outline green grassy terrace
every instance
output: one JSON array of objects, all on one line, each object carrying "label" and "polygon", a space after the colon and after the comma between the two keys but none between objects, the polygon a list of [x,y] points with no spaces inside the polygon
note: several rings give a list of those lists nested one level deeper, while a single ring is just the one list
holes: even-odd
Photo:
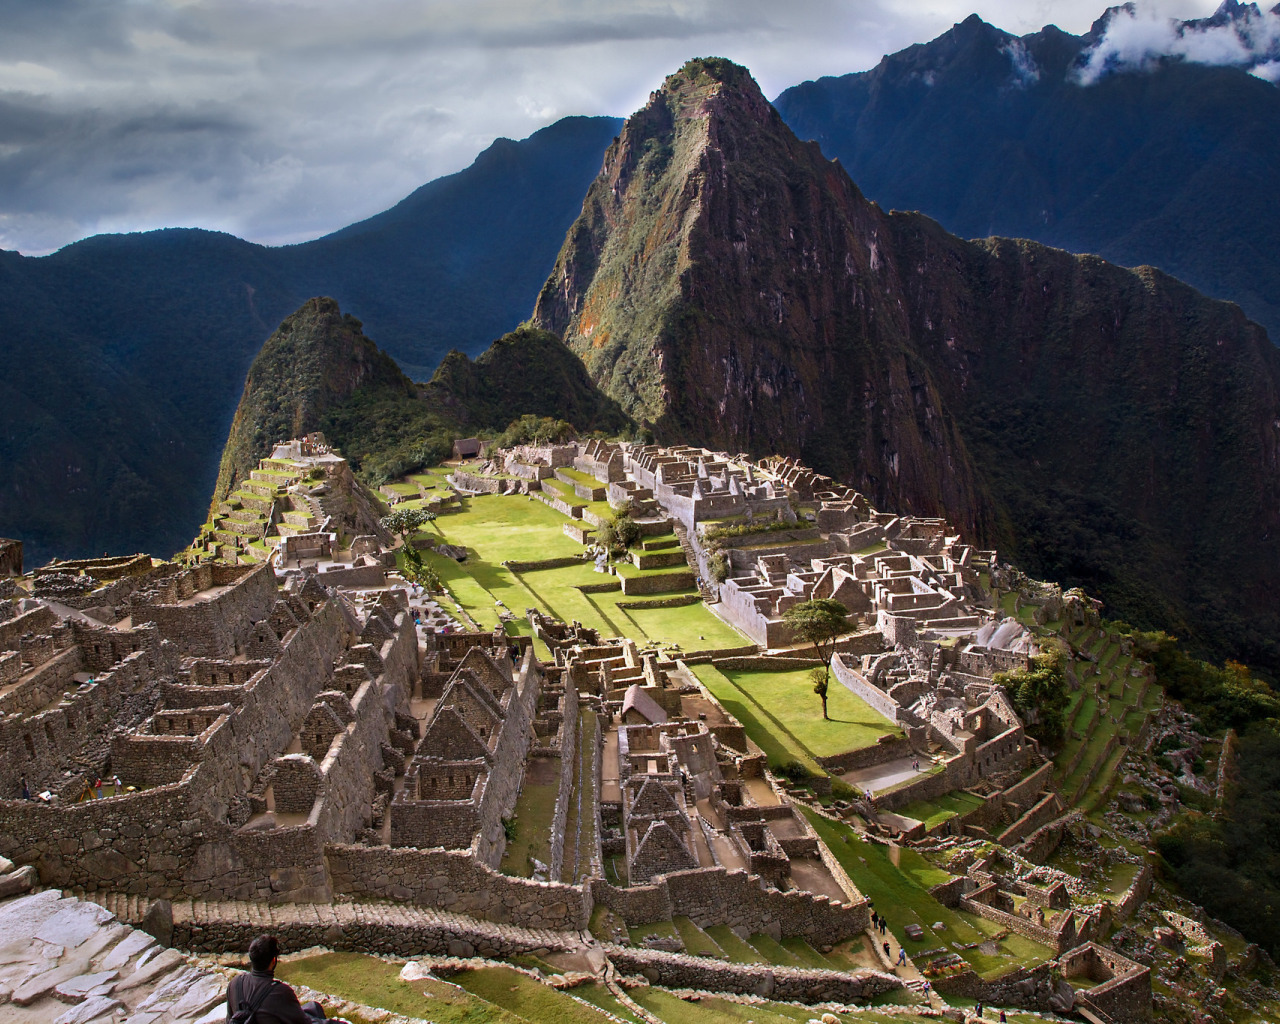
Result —
[{"label": "green grassy terrace", "polygon": [[[528,607],[536,607],[566,622],[575,620],[608,636],[629,636],[643,644],[677,645],[685,651],[742,647],[748,642],[739,632],[717,618],[701,603],[669,608],[618,608],[618,601],[630,601],[619,590],[601,593],[584,593],[579,587],[618,582],[613,577],[595,572],[593,563],[584,559],[580,565],[515,573],[501,563],[541,561],[582,555],[584,548],[563,533],[562,526],[569,520],[559,512],[527,496],[482,495],[463,499],[461,511],[443,514],[422,532],[469,551],[464,564],[431,552],[425,556],[463,610],[483,628],[492,629],[498,620],[499,600],[519,618]],[[619,575],[668,577],[685,569],[639,570],[628,562],[618,565]],[[661,590],[640,600],[696,595],[695,589]]]}]

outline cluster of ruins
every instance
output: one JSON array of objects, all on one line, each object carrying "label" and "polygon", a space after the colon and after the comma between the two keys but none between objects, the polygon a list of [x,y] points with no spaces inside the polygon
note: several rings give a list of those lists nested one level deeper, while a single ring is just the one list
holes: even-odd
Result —
[{"label": "cluster of ruins", "polygon": [[[404,903],[470,918],[494,949],[546,948],[556,934],[585,931],[597,906],[632,926],[682,917],[827,947],[867,931],[871,908],[741,725],[696,678],[689,658],[528,612],[533,636],[433,626],[419,592],[394,575],[394,545],[341,457],[315,436],[278,445],[223,506],[181,564],[136,557],[52,563],[7,586],[0,629],[0,856],[35,866],[44,884],[147,901],[199,901],[202,908],[256,901],[320,906],[338,900]],[[866,838],[922,839],[923,825],[892,813],[910,802],[964,789],[980,798],[981,809],[942,830],[989,839],[1011,852],[973,863],[936,892],[939,899],[1034,938],[1106,990],[1147,1005],[1114,1019],[1150,1016],[1149,977],[1089,940],[1101,937],[1114,909],[1074,910],[1063,889],[1010,868],[1043,858],[1066,806],[1050,785],[1050,766],[994,675],[1029,666],[1036,638],[986,602],[996,554],[963,544],[942,521],[878,513],[863,496],[786,458],[756,460],[698,448],[592,442],[489,453],[487,464],[455,469],[451,494],[421,493],[437,512],[459,507],[460,493],[536,494],[566,514],[565,529],[589,544],[601,499],[626,509],[650,533],[676,532],[680,547],[651,553],[704,587],[718,614],[752,641],[750,658],[801,657],[782,616],[809,598],[833,598],[849,611],[851,628],[832,664],[833,677],[891,724],[886,741],[822,761],[857,792],[816,812],[869,822]],[[502,873],[512,815],[532,765],[557,786],[547,861],[520,875]],[[876,773],[922,759],[928,771],[867,801]],[[191,944],[216,942],[214,921],[189,931]],[[415,943],[457,942],[458,923],[444,939],[419,926]],[[99,778],[120,779],[107,796],[85,791]],[[4,564],[21,573],[21,555],[0,544]],[[1077,601],[1062,613],[1086,618],[1097,611]]]}]

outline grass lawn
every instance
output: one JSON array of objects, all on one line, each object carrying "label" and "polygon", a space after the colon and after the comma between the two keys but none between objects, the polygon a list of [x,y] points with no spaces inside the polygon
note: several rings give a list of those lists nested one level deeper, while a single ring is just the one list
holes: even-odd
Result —
[{"label": "grass lawn", "polygon": [[673,921],[660,921],[641,925],[629,926],[628,930],[631,944],[643,948],[645,937],[651,935],[666,938],[678,937],[679,933]]},{"label": "grass lawn", "polygon": [[[943,906],[926,890],[949,876],[911,849],[885,847],[858,839],[852,829],[801,808],[861,892],[873,902],[876,909],[887,917],[891,929],[901,941],[906,923],[920,924],[925,935],[920,942],[906,941],[909,956],[915,950],[943,947],[952,949],[951,942],[969,943],[981,941],[1001,929],[993,922]],[[1052,951],[1015,934],[1001,942],[996,955],[991,956],[974,949],[956,951],[980,973],[996,975],[1027,963],[1039,963],[1052,957]],[[934,932],[932,925],[939,921],[946,927]]]},{"label": "grass lawn", "polygon": [[596,1009],[579,1003],[568,995],[541,984],[528,976],[506,967],[488,967],[462,973],[456,976],[456,982],[468,991],[529,1021],[554,1021],[566,1024],[604,1024],[608,1019]]},{"label": "grass lawn", "polygon": [[688,918],[680,915],[672,919],[676,929],[685,944],[686,952],[696,956],[719,957],[722,951],[718,944]]},{"label": "grass lawn", "polygon": [[731,961],[741,963],[760,963],[765,962],[766,958],[752,946],[740,938],[726,925],[718,925],[704,929],[707,933],[721,948]]},{"label": "grass lawn", "polygon": [[[883,734],[901,734],[897,727],[840,684],[833,681],[829,688],[829,720],[823,720],[820,700],[812,692],[807,669],[780,671],[721,671],[708,664],[694,668],[699,677],[721,701],[735,696],[754,705],[754,716],[787,748],[799,747],[814,759],[874,745]],[[753,734],[752,739],[765,750],[765,745]]]},{"label": "grass lawn", "polygon": [[516,838],[506,846],[500,869],[503,873],[530,878],[533,872],[532,858],[536,858],[546,864],[550,862],[551,826],[559,785],[531,783],[527,778],[514,808]]},{"label": "grass lawn", "polygon": [[922,821],[930,829],[956,816],[970,812],[980,806],[983,801],[973,794],[957,791],[931,801],[917,801],[899,809],[896,813]]},{"label": "grass lawn", "polygon": [[[498,620],[497,599],[519,617],[528,607],[537,607],[566,622],[576,620],[607,637],[627,635],[641,644],[660,643],[679,645],[683,650],[728,649],[748,643],[742,635],[716,617],[702,603],[672,608],[619,609],[616,602],[627,599],[620,591],[587,595],[577,588],[610,579],[595,572],[592,563],[514,574],[500,563],[507,561],[528,562],[579,555],[584,548],[561,531],[567,518],[542,503],[517,496],[482,495],[465,499],[462,512],[442,516],[423,532],[469,550],[464,564],[429,552],[425,556],[459,604],[482,628],[491,629]],[[627,563],[621,570],[625,575],[666,575],[674,570],[639,570]],[[692,589],[672,593],[695,594]]]},{"label": "grass lawn", "polygon": [[289,983],[302,984],[327,994],[412,1017],[428,1017],[439,1024],[521,1024],[523,1018],[452,985],[428,980],[408,983],[399,980],[400,965],[357,953],[325,953],[281,963],[275,973],[278,978]]},{"label": "grass lawn", "polygon": [[738,689],[726,675],[709,663],[692,666],[692,670],[724,708],[743,725],[749,738],[763,751],[771,765],[777,766],[793,761],[799,761],[814,774],[824,774],[822,770],[796,738],[778,727],[754,700]]},{"label": "grass lawn", "polygon": [[608,487],[606,483],[588,474],[573,468],[565,467],[561,467],[558,471],[577,483],[583,484],[595,488],[603,488]]}]

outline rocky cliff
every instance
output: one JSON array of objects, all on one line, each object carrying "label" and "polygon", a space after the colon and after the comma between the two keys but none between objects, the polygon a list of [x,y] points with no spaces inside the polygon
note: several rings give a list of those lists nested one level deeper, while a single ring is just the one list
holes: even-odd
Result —
[{"label": "rocky cliff", "polygon": [[1152,268],[1130,270],[1019,240],[962,241],[921,215],[888,213],[866,200],[840,166],[794,136],[743,69],[718,58],[693,61],[666,80],[611,147],[537,303],[534,321],[563,337],[607,393],[664,437],[754,452],[790,452],[862,488],[883,508],[946,516],[976,540],[997,545],[1031,571],[1098,589],[1117,615],[1172,628],[1209,646],[1280,668],[1272,635],[1280,621],[1265,600],[1280,579],[1280,361],[1262,331],[1231,304],[1214,302]]}]

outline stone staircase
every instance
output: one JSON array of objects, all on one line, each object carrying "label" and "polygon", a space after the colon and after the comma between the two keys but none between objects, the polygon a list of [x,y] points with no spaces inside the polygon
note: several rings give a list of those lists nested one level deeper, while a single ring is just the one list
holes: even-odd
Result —
[{"label": "stone staircase", "polygon": [[719,599],[719,592],[713,581],[701,576],[696,551],[688,536],[688,532],[680,520],[673,517],[672,522],[673,530],[685,554],[686,561],[696,576],[701,578],[701,584],[698,588],[704,601],[708,603],[717,603]]},{"label": "stone staircase", "polygon": [[[391,901],[269,904],[255,901],[220,901],[178,900],[171,903],[175,947],[211,952],[244,949],[255,936],[267,932],[275,933],[288,948],[299,949],[318,944],[332,949],[407,955],[418,953],[459,956],[507,957],[524,953],[564,952],[583,947],[579,934],[486,921],[422,906]],[[154,901],[131,894],[111,892],[89,892],[81,897],[103,906],[123,922],[136,925],[142,922]]]}]

